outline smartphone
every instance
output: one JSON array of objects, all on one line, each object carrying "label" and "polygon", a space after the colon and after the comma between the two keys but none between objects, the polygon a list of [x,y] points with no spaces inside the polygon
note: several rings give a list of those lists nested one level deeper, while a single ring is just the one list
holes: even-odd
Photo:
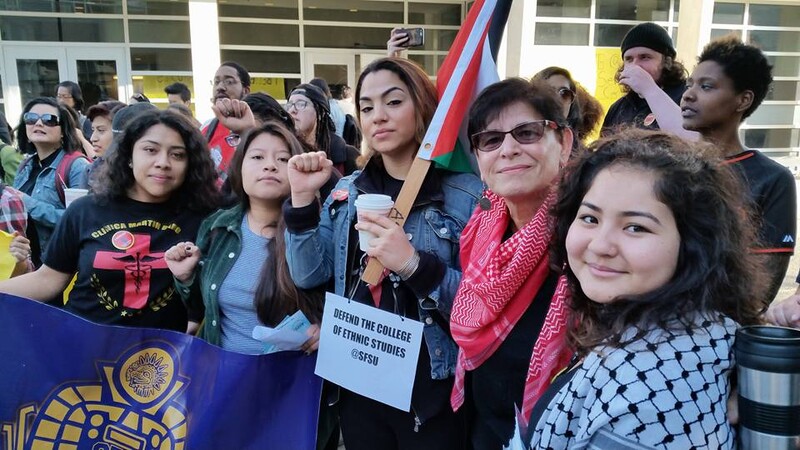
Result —
[{"label": "smartphone", "polygon": [[397,33],[406,33],[410,38],[401,46],[406,47],[419,47],[424,45],[424,37],[425,33],[423,28],[413,28],[409,29],[398,29]]}]

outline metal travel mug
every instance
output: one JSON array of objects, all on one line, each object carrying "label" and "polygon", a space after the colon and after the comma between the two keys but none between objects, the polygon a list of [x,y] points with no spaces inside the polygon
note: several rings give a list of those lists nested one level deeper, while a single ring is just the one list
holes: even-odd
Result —
[{"label": "metal travel mug", "polygon": [[744,450],[796,450],[800,441],[800,330],[788,328],[768,326],[748,326],[737,330],[735,344],[735,355],[738,368],[738,379],[739,385],[738,408],[740,423],[740,448]]}]

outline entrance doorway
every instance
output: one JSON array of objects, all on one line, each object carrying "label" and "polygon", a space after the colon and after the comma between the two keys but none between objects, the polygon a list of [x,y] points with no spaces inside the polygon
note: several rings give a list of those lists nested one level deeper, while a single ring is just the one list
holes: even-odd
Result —
[{"label": "entrance doorway", "polygon": [[3,45],[3,58],[5,74],[3,85],[6,115],[10,122],[16,121],[24,105],[33,98],[44,96],[55,96],[56,85],[62,81],[76,81],[81,87],[85,104],[84,109],[101,101],[114,99],[125,101],[128,96],[130,79],[127,59],[124,49],[107,47],[81,47],[23,46]]}]

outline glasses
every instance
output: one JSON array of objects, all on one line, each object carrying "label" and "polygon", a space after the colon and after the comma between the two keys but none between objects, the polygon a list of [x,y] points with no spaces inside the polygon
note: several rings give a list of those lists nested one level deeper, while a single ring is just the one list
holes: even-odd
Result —
[{"label": "glasses", "polygon": [[235,86],[235,85],[240,83],[240,81],[236,79],[232,78],[223,78],[225,79],[216,80],[216,79],[212,81],[211,82],[212,87],[216,87],[217,85],[222,84],[225,88],[229,88]]},{"label": "glasses", "polygon": [[231,147],[237,147],[241,141],[241,139],[240,135],[235,133],[232,133],[225,137],[225,139],[226,143]]},{"label": "glasses", "polygon": [[23,115],[23,120],[26,125],[34,125],[41,119],[43,125],[50,127],[54,127],[59,125],[59,118],[57,115],[46,113],[41,115],[36,113],[28,112]]},{"label": "glasses", "polygon": [[575,96],[575,92],[572,90],[566,87],[562,87],[557,90],[558,94],[561,98],[561,99],[570,104],[574,101]]},{"label": "glasses", "polygon": [[286,102],[285,108],[288,112],[291,108],[295,108],[298,111],[303,111],[308,106],[309,102],[305,100],[296,100],[298,101],[290,102]]},{"label": "glasses", "polygon": [[508,131],[501,131],[489,130],[473,134],[470,138],[472,147],[483,152],[489,152],[497,150],[503,144],[506,134],[510,134],[519,144],[532,144],[538,142],[542,137],[546,127],[555,130],[560,127],[556,122],[547,120],[540,120],[521,124]]},{"label": "glasses", "polygon": [[69,94],[57,94],[56,98],[62,100],[69,99],[73,98],[73,96]]}]

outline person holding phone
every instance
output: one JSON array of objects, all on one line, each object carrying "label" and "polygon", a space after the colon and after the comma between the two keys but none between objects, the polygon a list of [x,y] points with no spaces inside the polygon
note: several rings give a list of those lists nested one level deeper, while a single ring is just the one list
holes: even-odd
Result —
[{"label": "person holding phone", "polygon": [[424,28],[415,28],[409,29],[396,27],[392,29],[389,41],[387,41],[387,54],[391,57],[403,57],[402,52],[410,47],[416,47],[424,45]]}]

